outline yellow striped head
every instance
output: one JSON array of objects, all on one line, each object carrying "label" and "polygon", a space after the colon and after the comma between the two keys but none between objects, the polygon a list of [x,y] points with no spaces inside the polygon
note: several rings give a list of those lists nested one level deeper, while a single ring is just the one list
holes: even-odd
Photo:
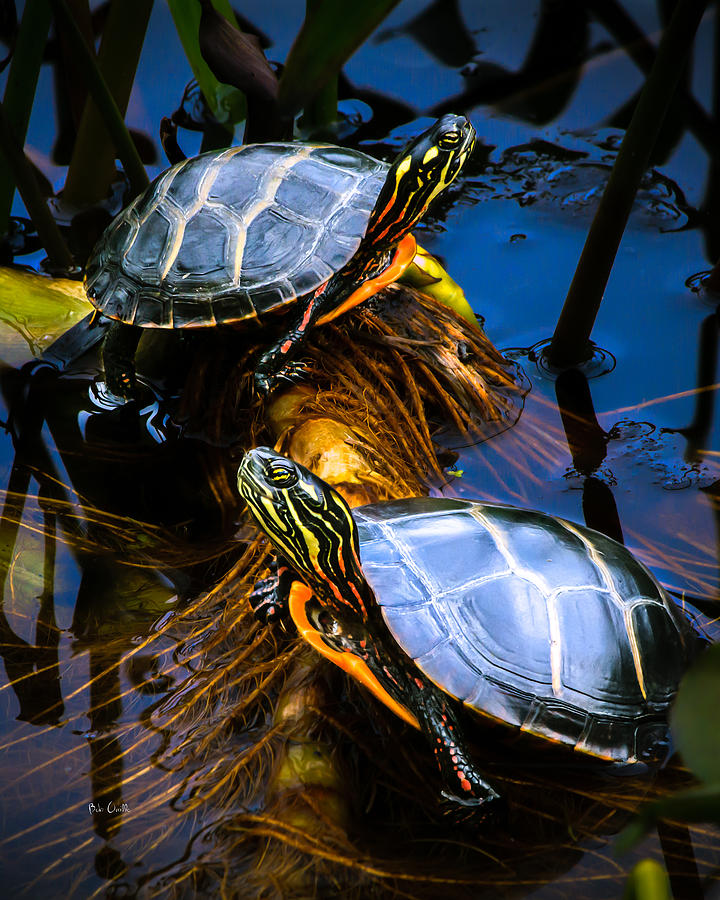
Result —
[{"label": "yellow striped head", "polygon": [[354,613],[365,619],[371,591],[360,568],[358,532],[349,507],[338,493],[304,467],[266,447],[260,447],[246,452],[238,471],[238,489],[254,519],[266,534],[277,551],[313,591],[320,602],[330,607],[338,615],[346,618],[348,613]]},{"label": "yellow striped head", "polygon": [[475,140],[475,131],[471,123],[463,116],[448,114],[443,116],[403,150],[393,164],[371,214],[363,245],[377,250],[390,249],[420,220],[435,197],[451,184],[472,152]]}]

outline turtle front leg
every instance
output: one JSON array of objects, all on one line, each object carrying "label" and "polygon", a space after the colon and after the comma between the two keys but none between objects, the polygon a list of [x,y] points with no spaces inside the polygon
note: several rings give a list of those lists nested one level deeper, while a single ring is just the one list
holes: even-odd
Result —
[{"label": "turtle front leg", "polygon": [[287,618],[289,614],[288,600],[291,586],[295,576],[290,568],[284,560],[278,559],[271,563],[271,576],[257,582],[248,598],[256,618],[263,624],[274,624]]},{"label": "turtle front leg", "polygon": [[487,811],[494,810],[501,800],[501,796],[495,788],[481,776],[471,759],[471,755],[466,748],[461,726],[448,698],[422,677],[415,677],[416,690],[414,708],[421,728],[431,742],[444,784],[443,795],[452,801],[465,806],[484,806]]},{"label": "turtle front leg", "polygon": [[141,336],[141,328],[119,322],[114,322],[108,330],[102,345],[102,357],[106,383],[109,390],[117,396],[126,399],[132,398],[136,387],[135,355]]},{"label": "turtle front leg", "polygon": [[256,366],[254,378],[257,391],[266,397],[284,381],[294,382],[300,379],[304,371],[302,364],[292,363],[302,346],[309,328],[339,302],[338,291],[332,287],[334,279],[320,287],[302,302],[300,313],[284,336],[261,355]]}]

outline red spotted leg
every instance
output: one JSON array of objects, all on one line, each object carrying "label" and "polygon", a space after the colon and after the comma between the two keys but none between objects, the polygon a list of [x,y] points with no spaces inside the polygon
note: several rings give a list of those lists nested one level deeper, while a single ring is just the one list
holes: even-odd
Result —
[{"label": "red spotted leg", "polygon": [[255,368],[255,387],[263,395],[269,395],[283,380],[294,381],[303,375],[303,364],[293,362],[305,339],[308,330],[315,325],[328,322],[374,295],[384,287],[399,279],[414,258],[417,247],[414,237],[408,233],[400,242],[388,262],[388,253],[368,261],[364,269],[354,260],[327,282],[316,289],[302,304],[300,314],[291,327],[278,341],[262,354]]},{"label": "red spotted leg", "polygon": [[471,760],[451,699],[430,682],[424,678],[415,665],[394,643],[379,615],[368,632],[355,623],[350,625],[328,616],[329,632],[324,634],[317,628],[321,620],[308,615],[308,605],[313,597],[312,589],[296,580],[291,587],[289,597],[290,614],[301,636],[319,652],[362,684],[397,715],[424,733],[430,741],[443,779],[443,796],[465,806],[483,806],[483,812],[493,810],[501,799],[500,795],[481,775]]},{"label": "red spotted leg", "polygon": [[447,697],[433,685],[421,678],[415,678],[417,690],[415,708],[421,728],[431,740],[434,754],[440,770],[444,786],[442,793],[449,799],[466,806],[477,806],[490,804],[494,807],[501,798],[498,792],[481,776],[466,750],[461,726]]}]

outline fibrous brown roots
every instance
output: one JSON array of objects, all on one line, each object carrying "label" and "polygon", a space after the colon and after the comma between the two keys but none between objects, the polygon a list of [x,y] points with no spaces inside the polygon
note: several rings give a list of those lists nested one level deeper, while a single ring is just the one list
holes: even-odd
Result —
[{"label": "fibrous brown roots", "polygon": [[[354,482],[361,498],[361,486],[370,485],[367,497],[381,498],[425,493],[429,480],[442,478],[442,465],[448,461],[445,442],[462,435],[465,440],[481,441],[510,427],[520,415],[528,384],[519,366],[503,357],[481,330],[441,304],[409,287],[393,285],[345,316],[310,333],[301,357],[308,370],[303,382],[261,403],[252,394],[252,361],[264,345],[248,347],[229,340],[223,355],[214,341],[212,353],[199,353],[184,396],[184,416],[214,442],[246,446],[273,442],[294,456],[296,449],[312,462],[319,461],[325,447],[326,457],[317,473],[337,484],[342,480],[329,464],[327,455],[343,431],[343,453],[352,455],[352,460],[335,459],[331,465],[358,467]],[[237,498],[232,471],[224,484],[213,484],[218,497]]]}]

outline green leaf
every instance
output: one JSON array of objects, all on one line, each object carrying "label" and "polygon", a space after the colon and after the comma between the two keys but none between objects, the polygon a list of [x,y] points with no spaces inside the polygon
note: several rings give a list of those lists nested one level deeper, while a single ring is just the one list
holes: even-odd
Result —
[{"label": "green leaf", "polygon": [[33,356],[37,356],[63,332],[86,316],[93,308],[86,297],[81,282],[64,279],[53,279],[24,270],[0,267],[0,344],[2,348],[1,363],[18,367]]},{"label": "green leaf", "polygon": [[288,55],[280,82],[279,102],[282,113],[293,115],[302,108],[338,73],[341,67],[400,0],[366,0],[362,3],[345,4],[330,0],[318,0],[308,11],[303,25]]},{"label": "green leaf", "polygon": [[676,700],[670,715],[671,727],[677,746],[687,766],[703,781],[720,783],[720,725],[716,712],[720,706],[720,645],[716,644],[704,652],[682,679]]},{"label": "green leaf", "polygon": [[[203,58],[199,43],[199,30],[201,14],[201,4],[196,0],[167,0],[180,39],[196,80],[213,114],[219,122],[229,126],[245,118],[245,102],[242,93],[236,89],[223,84],[216,78]],[[237,22],[229,0],[212,0],[213,5],[233,26],[237,27]]]},{"label": "green leaf", "polygon": [[645,859],[637,863],[631,872],[626,884],[622,900],[673,900],[668,876],[663,866],[655,860]]}]

